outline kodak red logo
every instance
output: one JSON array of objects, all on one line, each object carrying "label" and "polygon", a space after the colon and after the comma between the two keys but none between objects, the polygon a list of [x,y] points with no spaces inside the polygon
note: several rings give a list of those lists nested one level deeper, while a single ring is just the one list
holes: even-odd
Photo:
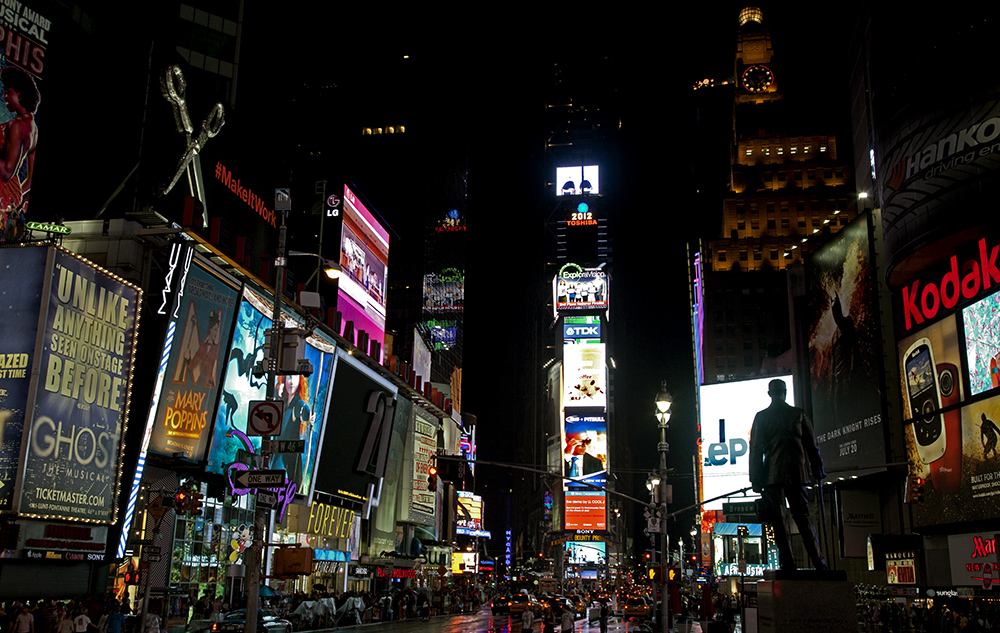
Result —
[{"label": "kodak red logo", "polygon": [[957,254],[950,258],[950,268],[937,283],[932,282],[921,285],[921,280],[916,280],[908,287],[903,287],[902,294],[905,328],[907,330],[935,317],[941,309],[948,310],[954,308],[961,298],[972,299],[982,291],[988,290],[995,284],[1000,284],[1000,269],[997,265],[998,252],[1000,245],[995,245],[988,252],[985,237],[978,242],[978,260],[974,258],[964,261],[960,271]]}]

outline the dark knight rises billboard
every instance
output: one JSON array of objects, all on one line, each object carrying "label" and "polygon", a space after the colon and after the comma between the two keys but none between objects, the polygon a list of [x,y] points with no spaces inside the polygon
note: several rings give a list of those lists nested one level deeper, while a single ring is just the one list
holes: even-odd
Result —
[{"label": "the dark knight rises billboard", "polygon": [[832,475],[842,476],[869,474],[885,465],[885,438],[883,425],[881,347],[882,343],[876,287],[877,277],[871,250],[870,229],[871,215],[864,214],[843,229],[812,256],[807,267],[806,320],[808,331],[812,408],[814,427],[826,470]]}]

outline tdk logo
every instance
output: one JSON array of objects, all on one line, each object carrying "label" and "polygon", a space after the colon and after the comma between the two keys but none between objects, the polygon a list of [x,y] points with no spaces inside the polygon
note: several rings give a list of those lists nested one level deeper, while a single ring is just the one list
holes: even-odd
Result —
[{"label": "tdk logo", "polygon": [[708,454],[705,460],[705,466],[719,466],[729,464],[736,465],[738,457],[746,455],[748,451],[748,445],[747,441],[741,438],[731,438],[728,442],[714,443],[710,444],[708,448]]},{"label": "tdk logo", "polygon": [[578,324],[568,325],[564,324],[564,338],[598,338],[601,336],[600,329],[600,324],[576,325]]}]

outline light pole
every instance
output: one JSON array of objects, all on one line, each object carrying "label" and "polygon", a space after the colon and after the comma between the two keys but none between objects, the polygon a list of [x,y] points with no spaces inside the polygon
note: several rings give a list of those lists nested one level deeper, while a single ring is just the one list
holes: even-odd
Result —
[{"label": "light pole", "polygon": [[[669,487],[667,483],[667,456],[669,445],[666,440],[666,432],[671,413],[672,397],[666,389],[666,380],[661,382],[661,390],[655,398],[656,411],[655,415],[658,422],[659,434],[658,450],[660,459],[659,470],[658,501],[662,509],[662,515],[660,527],[661,555],[663,559],[662,564],[666,565],[666,559],[668,548],[667,519],[668,511],[668,495]],[[661,630],[665,633],[669,633],[669,586],[666,578],[667,574],[663,572],[661,576],[663,584],[661,591]]]}]

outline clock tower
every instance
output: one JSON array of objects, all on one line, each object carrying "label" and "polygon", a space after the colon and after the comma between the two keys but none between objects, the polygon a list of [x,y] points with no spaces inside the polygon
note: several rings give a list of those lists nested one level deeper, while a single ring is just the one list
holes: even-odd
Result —
[{"label": "clock tower", "polygon": [[758,7],[746,7],[739,13],[739,27],[736,52],[734,77],[736,84],[736,103],[764,103],[781,99],[777,75],[773,61],[773,49],[769,31],[763,24],[763,13]]}]

